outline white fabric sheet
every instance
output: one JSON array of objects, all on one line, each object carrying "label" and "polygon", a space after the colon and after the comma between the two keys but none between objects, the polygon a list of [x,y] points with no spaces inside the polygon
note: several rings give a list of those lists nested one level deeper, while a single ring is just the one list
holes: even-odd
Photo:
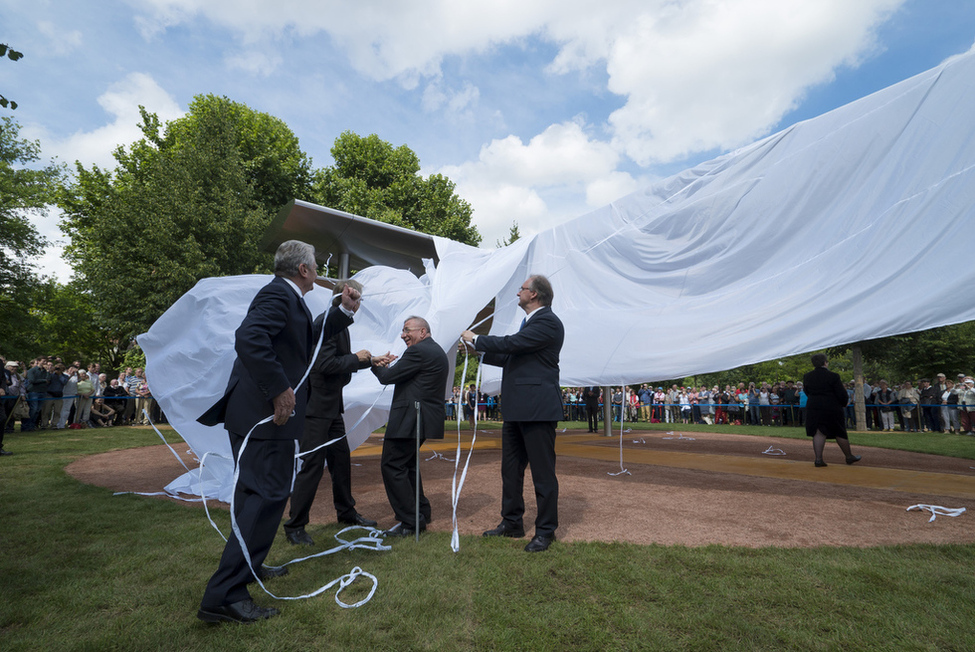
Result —
[{"label": "white fabric sheet", "polygon": [[[439,264],[419,279],[405,271],[374,266],[355,276],[365,285],[365,299],[350,332],[354,349],[402,352],[398,335],[404,318],[414,313],[429,319],[434,337],[449,353],[482,306],[498,298],[492,334],[514,332],[523,316],[515,301],[516,290],[529,274],[547,274],[555,289],[554,309],[567,327],[560,369],[563,385],[620,384],[710,372],[826,347],[975,319],[975,266],[970,265],[975,229],[975,55],[967,54],[873,95],[660,182],[604,208],[501,250],[481,250],[438,238]],[[230,453],[224,432],[195,424],[194,420],[222,394],[233,360],[233,334],[254,294],[270,277],[252,276],[203,280],[138,339],[146,353],[152,390],[173,424],[199,456],[209,449]],[[370,372],[359,372],[346,390],[347,426],[351,426],[378,400],[366,419],[349,434],[353,448],[385,421],[391,390],[383,393]],[[324,310],[329,294],[319,289],[306,296],[313,313]],[[499,390],[499,370],[486,366],[483,383],[490,393]]]}]

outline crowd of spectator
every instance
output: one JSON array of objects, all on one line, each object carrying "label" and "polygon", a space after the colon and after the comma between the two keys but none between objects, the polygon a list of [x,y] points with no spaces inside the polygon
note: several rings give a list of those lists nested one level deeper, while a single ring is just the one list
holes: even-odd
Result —
[{"label": "crowd of spectator", "polygon": [[[608,397],[613,421],[685,424],[718,424],[804,427],[806,398],[801,381],[786,380],[777,382],[740,382],[736,385],[691,387],[673,384],[668,388],[645,383],[638,386],[610,388]],[[913,380],[890,385],[886,380],[865,381],[863,385],[867,430],[975,434],[975,379],[960,373],[954,381],[940,373],[933,379],[921,378],[915,388]],[[456,419],[458,401],[464,411],[461,417],[473,423],[475,409],[479,419],[500,420],[500,405],[497,398],[484,394],[471,385],[465,388],[453,387],[453,397],[447,402],[447,420]],[[564,420],[569,421],[587,421],[586,391],[590,390],[599,395],[596,420],[601,421],[606,397],[601,388],[567,387],[563,389]],[[847,427],[856,428],[854,383],[848,382]]]},{"label": "crowd of spectator", "polygon": [[106,427],[121,425],[147,425],[146,413],[154,421],[164,421],[164,416],[159,411],[142,368],[127,367],[116,375],[102,372],[100,363],[92,362],[85,366],[79,360],[66,364],[61,358],[42,356],[25,363],[0,357],[4,370],[0,377],[0,411],[4,432],[12,432],[18,421],[22,432],[71,428]]}]

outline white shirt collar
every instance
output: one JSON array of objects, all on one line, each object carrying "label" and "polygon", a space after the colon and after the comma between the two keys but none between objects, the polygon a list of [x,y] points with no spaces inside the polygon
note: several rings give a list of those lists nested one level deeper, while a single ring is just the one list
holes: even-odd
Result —
[{"label": "white shirt collar", "polygon": [[297,285],[297,284],[290,279],[285,277],[281,277],[296,293],[299,298],[303,298],[303,294],[301,290]]},{"label": "white shirt collar", "polygon": [[525,320],[526,324],[529,319],[540,310],[546,306],[539,306],[539,307],[526,314]]}]

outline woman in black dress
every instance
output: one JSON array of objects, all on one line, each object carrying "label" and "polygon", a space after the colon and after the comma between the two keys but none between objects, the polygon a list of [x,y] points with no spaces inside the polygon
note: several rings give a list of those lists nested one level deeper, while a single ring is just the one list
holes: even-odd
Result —
[{"label": "woman in black dress", "polygon": [[846,429],[844,409],[848,402],[848,395],[838,374],[828,370],[826,356],[822,354],[814,354],[811,359],[814,369],[803,377],[803,388],[807,395],[806,414],[806,432],[813,440],[816,467],[824,467],[828,465],[822,460],[826,439],[834,439],[845,455],[847,464],[853,464],[861,459],[861,456],[852,454]]}]

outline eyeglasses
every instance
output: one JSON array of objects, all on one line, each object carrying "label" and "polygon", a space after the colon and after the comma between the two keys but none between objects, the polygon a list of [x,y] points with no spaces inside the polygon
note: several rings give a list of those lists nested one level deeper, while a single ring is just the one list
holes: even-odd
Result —
[{"label": "eyeglasses", "polygon": [[523,291],[532,291],[532,289],[528,287],[520,287],[519,292],[519,293]]},{"label": "eyeglasses", "polygon": [[404,327],[402,330],[403,333],[407,333],[409,332],[423,330],[423,328],[422,327],[418,328],[410,328]]}]

